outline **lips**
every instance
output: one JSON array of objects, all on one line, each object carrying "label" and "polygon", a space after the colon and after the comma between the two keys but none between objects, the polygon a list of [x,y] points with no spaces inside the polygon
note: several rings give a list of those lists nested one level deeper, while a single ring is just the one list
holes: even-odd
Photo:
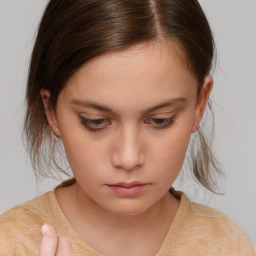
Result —
[{"label": "lips", "polygon": [[126,183],[127,182],[122,182],[114,184],[109,185],[112,186],[116,186],[120,187],[129,188],[135,186],[147,185],[145,184],[147,183],[143,183],[135,181],[134,182]]},{"label": "lips", "polygon": [[107,184],[107,185],[113,192],[119,196],[124,197],[133,197],[137,196],[142,193],[142,192],[146,187],[149,184],[135,181],[129,183],[123,182],[112,184]]}]

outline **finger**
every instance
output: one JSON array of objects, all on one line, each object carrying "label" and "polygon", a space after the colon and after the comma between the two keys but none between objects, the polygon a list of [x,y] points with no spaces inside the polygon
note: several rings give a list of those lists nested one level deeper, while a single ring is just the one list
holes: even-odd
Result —
[{"label": "finger", "polygon": [[59,239],[57,234],[54,228],[51,226],[47,224],[46,224],[41,227],[42,234],[42,241],[40,247],[40,256],[55,256],[57,251],[58,245],[58,241]]},{"label": "finger", "polygon": [[75,255],[73,250],[72,247],[70,240],[68,238],[60,236],[59,239],[58,247],[56,256],[73,256]]}]

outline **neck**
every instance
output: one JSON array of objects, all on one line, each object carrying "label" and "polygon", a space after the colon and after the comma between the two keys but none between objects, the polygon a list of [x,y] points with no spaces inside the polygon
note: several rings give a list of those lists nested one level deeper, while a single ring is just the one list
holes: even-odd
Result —
[{"label": "neck", "polygon": [[[160,200],[145,211],[136,215],[128,215],[123,216],[117,215],[103,208],[97,204],[89,197],[84,192],[77,183],[76,183],[67,189],[66,190],[66,198],[64,195],[65,193],[63,189],[63,200],[60,200],[60,206],[62,201],[62,208],[64,213],[78,235],[89,245],[99,251],[104,252],[104,255],[114,255],[111,248],[118,248],[118,246],[123,245],[120,249],[124,250],[124,244],[128,244],[131,251],[131,247],[136,248],[142,248],[145,241],[145,248],[147,244],[154,244],[155,248],[151,248],[155,255],[160,247],[166,236],[179,205],[179,201],[172,196],[168,191]],[[106,241],[106,237],[111,238]],[[108,249],[112,253],[107,253]],[[146,255],[144,254],[138,253],[138,255]],[[137,253],[132,254],[136,255]]]}]

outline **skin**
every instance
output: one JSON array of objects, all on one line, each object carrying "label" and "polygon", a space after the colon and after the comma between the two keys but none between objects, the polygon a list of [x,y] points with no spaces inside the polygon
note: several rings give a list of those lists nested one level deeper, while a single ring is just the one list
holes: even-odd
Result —
[{"label": "skin", "polygon": [[75,255],[70,242],[68,238],[64,237],[58,235],[52,226],[45,224],[42,228],[42,240],[40,248],[40,255],[55,256],[73,256]]},{"label": "skin", "polygon": [[[91,60],[73,75],[59,95],[56,110],[50,106],[50,92],[42,89],[41,94],[45,107],[48,122],[54,134],[62,139],[70,166],[77,181],[74,185],[66,188],[61,188],[56,191],[56,196],[65,215],[74,229],[84,241],[96,250],[104,255],[155,255],[160,248],[178,208],[180,202],[170,194],[169,190],[179,173],[183,164],[191,133],[196,131],[204,112],[212,88],[213,82],[210,76],[205,77],[201,93],[197,94],[198,82],[193,74],[181,61],[176,47],[166,47],[162,44],[153,42],[148,44],[141,44],[119,52],[105,54]],[[120,182],[131,182],[138,181],[146,184],[142,192],[135,196],[123,196],[114,192],[108,185]],[[51,255],[44,252],[44,247],[52,251],[52,255],[59,254],[62,238],[52,231],[52,236],[43,236],[40,256]],[[90,103],[104,106],[112,110],[111,112],[87,105]],[[98,123],[81,123],[81,117],[89,119],[98,119]],[[170,104],[153,110],[148,109],[166,102]],[[68,255],[72,256],[71,245],[65,240],[70,251]],[[167,118],[171,120],[166,128]],[[109,236],[113,239],[104,239]]]}]

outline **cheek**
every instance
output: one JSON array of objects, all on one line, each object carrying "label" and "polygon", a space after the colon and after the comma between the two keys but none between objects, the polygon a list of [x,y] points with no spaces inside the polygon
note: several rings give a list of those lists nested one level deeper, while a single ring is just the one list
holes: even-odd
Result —
[{"label": "cheek", "polygon": [[80,136],[71,136],[67,138],[63,138],[63,141],[66,153],[70,166],[73,171],[80,170],[80,169],[84,171],[95,165],[95,163],[99,163],[100,150],[99,143],[90,143],[90,140],[87,138],[83,138],[84,135]]},{"label": "cheek", "polygon": [[[99,166],[102,146],[102,142],[98,143],[93,138],[89,132],[84,128],[76,118],[72,118],[70,115],[69,118],[62,119],[60,126],[61,133],[61,137],[63,142],[67,158],[71,169],[75,175],[85,175],[87,170],[95,169],[98,163]],[[102,157],[101,160],[102,163]]]},{"label": "cheek", "polygon": [[95,143],[91,143],[87,140],[81,140],[81,138],[78,140],[74,139],[73,141],[69,141],[69,144],[66,139],[65,144],[66,155],[71,169],[76,179],[82,187],[86,188],[86,192],[98,185],[98,181],[104,177],[104,173],[101,171],[106,169],[103,167],[107,165],[102,158],[103,154],[100,153],[99,146]]},{"label": "cheek", "polygon": [[80,122],[79,117],[74,114],[70,109],[66,108],[59,108],[58,116],[59,116],[58,122],[58,126],[61,134],[61,138],[63,142],[65,150],[71,169],[73,169],[72,166],[79,165],[88,162],[88,159],[92,162],[97,155],[96,152],[99,150],[98,143],[90,143],[92,140],[88,132],[82,125]]},{"label": "cheek", "polygon": [[156,165],[160,167],[159,170],[163,170],[162,175],[167,177],[174,176],[176,177],[179,173],[182,167],[186,154],[190,138],[191,132],[190,128],[186,128],[185,126],[177,126],[169,131],[161,140],[155,141],[151,147],[151,151],[150,155],[155,159],[153,160]]}]

